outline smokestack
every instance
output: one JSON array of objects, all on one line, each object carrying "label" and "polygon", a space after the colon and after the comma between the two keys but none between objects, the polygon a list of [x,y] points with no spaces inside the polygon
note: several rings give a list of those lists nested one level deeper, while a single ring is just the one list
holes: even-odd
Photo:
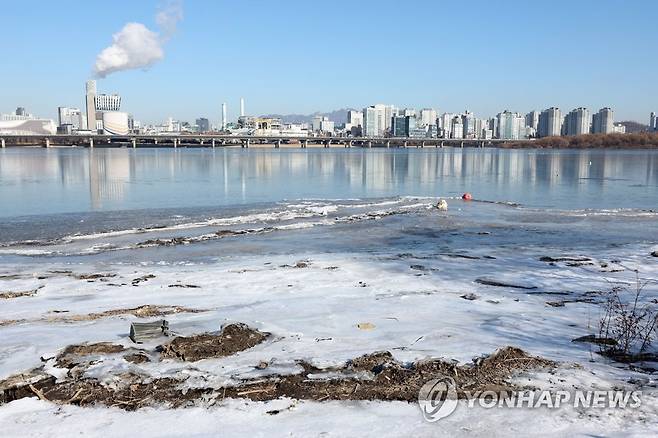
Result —
[{"label": "smokestack", "polygon": [[227,105],[226,103],[222,103],[222,112],[221,129],[224,130],[226,129],[227,121]]},{"label": "smokestack", "polygon": [[240,116],[243,117],[245,116],[245,111],[244,98],[241,98],[240,101]]},{"label": "smokestack", "polygon": [[96,132],[96,110],[95,106],[96,88],[96,80],[88,80],[86,83],[86,113],[87,129],[94,133]]}]

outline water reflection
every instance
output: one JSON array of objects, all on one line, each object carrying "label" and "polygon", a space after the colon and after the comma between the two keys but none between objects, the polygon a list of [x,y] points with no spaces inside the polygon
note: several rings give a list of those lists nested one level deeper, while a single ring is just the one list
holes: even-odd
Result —
[{"label": "water reflection", "polygon": [[430,196],[452,196],[468,190],[481,199],[506,200],[537,206],[564,208],[612,208],[621,207],[654,208],[658,192],[658,153],[650,151],[549,151],[449,149],[379,150],[342,149],[324,150],[206,149],[180,150],[164,149],[9,149],[0,151],[0,199],[3,216],[128,209],[206,206],[275,201],[302,198],[354,198],[405,195]]}]

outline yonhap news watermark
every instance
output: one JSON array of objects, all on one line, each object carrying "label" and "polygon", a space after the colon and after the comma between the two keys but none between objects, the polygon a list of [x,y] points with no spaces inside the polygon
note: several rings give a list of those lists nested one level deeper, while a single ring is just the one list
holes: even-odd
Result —
[{"label": "yonhap news watermark", "polygon": [[477,391],[459,390],[454,380],[450,376],[429,380],[419,391],[418,400],[423,417],[426,421],[435,422],[447,417],[459,408],[469,408],[478,407],[486,409],[558,409],[566,406],[575,408],[594,409],[614,408],[623,409],[635,409],[641,406],[642,391],[606,390],[518,390],[496,391],[491,390]]}]

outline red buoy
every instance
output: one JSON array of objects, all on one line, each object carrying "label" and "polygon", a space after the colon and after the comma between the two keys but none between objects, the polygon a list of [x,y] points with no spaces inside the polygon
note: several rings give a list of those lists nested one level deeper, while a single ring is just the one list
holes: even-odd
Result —
[{"label": "red buoy", "polygon": [[472,200],[472,196],[471,194],[467,192],[462,195],[462,199],[467,201]]}]

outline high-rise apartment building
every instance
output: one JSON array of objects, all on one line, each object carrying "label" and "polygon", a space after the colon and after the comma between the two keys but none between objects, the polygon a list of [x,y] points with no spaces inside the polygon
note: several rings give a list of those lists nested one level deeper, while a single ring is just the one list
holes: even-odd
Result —
[{"label": "high-rise apartment building", "polygon": [[463,133],[463,138],[472,139],[477,137],[476,130],[475,122],[476,120],[473,114],[467,110],[461,115],[462,119]]},{"label": "high-rise apartment building", "polygon": [[454,116],[451,121],[450,138],[456,139],[460,139],[464,138],[463,121],[461,116]]},{"label": "high-rise apartment building", "polygon": [[655,112],[651,112],[650,117],[649,126],[649,130],[652,131],[658,131],[658,120],[657,116]]},{"label": "high-rise apartment building", "polygon": [[425,108],[420,110],[420,126],[425,126],[436,125],[437,115],[436,109],[429,108]]},{"label": "high-rise apartment building", "polygon": [[607,107],[601,109],[593,115],[592,122],[592,133],[599,134],[608,134],[613,132],[614,128],[614,115],[612,109]]},{"label": "high-rise apartment building", "polygon": [[364,108],[363,113],[363,132],[365,137],[383,137],[386,130],[390,128],[391,121],[390,117],[388,122],[386,122],[386,115],[389,111],[392,113],[391,107],[389,107],[379,104]]},{"label": "high-rise apartment building", "polygon": [[590,111],[583,107],[572,110],[565,118],[563,129],[563,133],[566,135],[580,135],[590,133],[591,121]]},{"label": "high-rise apartment building", "polygon": [[497,115],[498,123],[498,138],[508,140],[517,140],[525,137],[525,118],[518,113],[506,110]]},{"label": "high-rise apartment building", "polygon": [[559,108],[553,107],[542,111],[539,116],[538,136],[541,137],[557,136],[561,135],[563,119]]},{"label": "high-rise apartment building", "polygon": [[525,123],[526,127],[530,127],[534,129],[536,131],[538,131],[539,127],[539,117],[540,113],[537,111],[533,110],[525,115]]},{"label": "high-rise apartment building", "polygon": [[196,119],[196,124],[198,132],[202,132],[201,133],[210,131],[210,127],[209,120],[206,118],[200,118]]}]

